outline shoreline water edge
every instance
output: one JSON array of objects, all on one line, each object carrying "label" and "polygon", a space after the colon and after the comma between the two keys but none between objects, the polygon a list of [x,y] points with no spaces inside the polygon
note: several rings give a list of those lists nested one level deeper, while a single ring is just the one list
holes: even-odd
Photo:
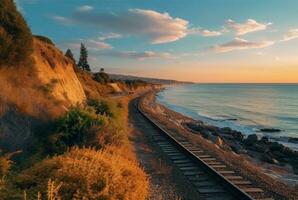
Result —
[{"label": "shoreline water edge", "polygon": [[[289,123],[289,125],[284,121],[287,127],[286,129],[284,126],[280,127],[276,125],[273,125],[268,122],[269,121],[274,121],[274,119],[261,119],[261,117],[254,119],[257,115],[241,116],[242,112],[237,115],[231,111],[234,107],[238,109],[237,105],[231,106],[232,102],[226,103],[230,113],[226,112],[221,108],[226,106],[222,103],[219,107],[219,111],[216,114],[211,112],[214,115],[206,114],[206,109],[211,108],[206,105],[205,111],[192,109],[189,107],[195,107],[198,105],[192,106],[197,102],[193,102],[182,95],[187,95],[191,91],[183,92],[180,88],[176,90],[175,89],[181,86],[168,86],[170,87],[165,87],[158,93],[156,98],[158,103],[169,108],[170,109],[199,121],[201,121],[207,124],[222,128],[228,127],[232,129],[242,133],[244,137],[254,134],[260,139],[265,136],[272,142],[277,142],[294,150],[298,152],[298,130],[295,129],[291,130],[291,134],[287,129],[292,129],[288,126],[294,125],[298,125],[298,121],[293,122]],[[176,91],[180,92],[179,100],[173,100],[168,96],[172,95]],[[253,112],[248,110],[249,107],[244,108],[241,104],[243,110],[246,112]],[[181,105],[181,102],[185,100],[189,106]],[[215,96],[211,96],[209,101],[211,102],[214,101]],[[293,119],[293,116],[284,116],[284,118],[289,118]],[[268,120],[265,122],[259,124],[258,120],[263,121]],[[218,102],[213,102],[213,107],[218,106],[214,104]],[[204,94],[203,98],[209,98]],[[297,91],[298,93],[298,85],[294,85],[297,86]],[[270,108],[273,110],[275,108]]]},{"label": "shoreline water edge", "polygon": [[[256,134],[247,135],[230,127],[219,127],[194,118],[178,111],[158,101],[158,94],[166,88],[163,89],[155,93],[154,103],[152,102],[156,114],[160,114],[173,115],[172,121],[175,117],[175,112],[182,116],[182,120],[178,119],[174,122],[186,130],[196,135],[199,135],[220,147],[220,148],[234,153],[239,155],[243,155],[251,157],[253,161],[265,168],[264,173],[289,185],[298,185],[298,151],[292,149],[276,141],[271,140],[266,136],[260,137]],[[271,132],[276,130],[267,130]]]}]

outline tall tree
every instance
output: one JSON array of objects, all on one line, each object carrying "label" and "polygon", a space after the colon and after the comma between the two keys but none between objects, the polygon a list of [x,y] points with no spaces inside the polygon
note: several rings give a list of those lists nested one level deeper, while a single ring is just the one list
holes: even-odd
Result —
[{"label": "tall tree", "polygon": [[22,64],[26,61],[30,60],[30,56],[33,50],[33,37],[31,32],[29,28],[21,14],[17,11],[16,6],[13,0],[1,0],[0,3],[0,65],[6,65],[10,66],[15,65]]},{"label": "tall tree", "polygon": [[81,43],[80,54],[79,62],[78,63],[78,67],[86,71],[91,71],[90,66],[88,63],[88,52],[86,48],[83,43]]},{"label": "tall tree", "polygon": [[65,54],[65,56],[72,60],[74,64],[75,63],[76,63],[74,56],[71,50],[69,49],[68,48]]}]

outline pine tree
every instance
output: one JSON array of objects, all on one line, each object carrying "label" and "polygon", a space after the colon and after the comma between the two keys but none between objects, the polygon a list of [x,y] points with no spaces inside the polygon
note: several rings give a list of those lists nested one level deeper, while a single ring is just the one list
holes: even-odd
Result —
[{"label": "pine tree", "polygon": [[0,3],[0,65],[14,66],[20,64],[26,64],[30,60],[30,56],[33,50],[33,37],[31,32],[24,19],[21,14],[17,11],[16,6],[13,0],[1,0]]},{"label": "pine tree", "polygon": [[68,50],[66,51],[65,56],[72,60],[74,62],[72,63],[76,63],[75,58],[74,60],[74,56],[71,50],[70,49],[66,49]]},{"label": "pine tree", "polygon": [[80,56],[78,64],[78,67],[86,71],[91,71],[90,66],[88,63],[88,52],[86,48],[83,43],[81,43]]}]

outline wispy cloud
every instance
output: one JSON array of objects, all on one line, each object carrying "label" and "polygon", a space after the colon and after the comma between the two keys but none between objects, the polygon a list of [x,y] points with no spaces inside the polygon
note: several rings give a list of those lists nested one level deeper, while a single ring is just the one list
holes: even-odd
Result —
[{"label": "wispy cloud", "polygon": [[65,17],[57,15],[50,16],[53,17],[51,18],[65,25],[69,25],[74,24],[74,21],[72,19]]},{"label": "wispy cloud", "polygon": [[122,38],[122,35],[117,33],[106,33],[104,34],[103,34],[99,37],[97,38],[102,41],[112,39]]},{"label": "wispy cloud", "polygon": [[222,32],[220,31],[211,31],[206,29],[198,28],[192,28],[188,30],[188,33],[191,34],[196,34],[206,37],[211,37],[218,36],[222,35]]},{"label": "wispy cloud", "polygon": [[216,52],[220,53],[233,51],[238,50],[255,49],[264,48],[272,45],[276,42],[270,41],[261,41],[255,42],[249,41],[239,38],[235,38],[234,40],[229,42],[211,47],[212,52]]},{"label": "wispy cloud", "polygon": [[246,22],[242,23],[238,23],[230,19],[225,22],[225,23],[227,27],[235,31],[236,35],[244,35],[248,33],[264,30],[265,30],[273,23],[260,23],[253,19],[248,19]]},{"label": "wispy cloud", "polygon": [[298,29],[291,29],[283,36],[285,37],[281,40],[283,41],[287,41],[292,40],[298,38]]},{"label": "wispy cloud", "polygon": [[84,5],[78,8],[77,9],[78,12],[86,12],[90,11],[94,9],[95,8],[89,5]]},{"label": "wispy cloud", "polygon": [[85,42],[89,49],[97,50],[98,49],[112,49],[113,47],[109,44],[103,41],[101,41],[89,39],[90,40],[88,40]]},{"label": "wispy cloud", "polygon": [[173,55],[167,52],[160,52],[146,51],[142,52],[130,51],[104,51],[99,53],[100,56],[116,57],[120,58],[135,59],[139,60],[152,59],[171,59],[175,58]]},{"label": "wispy cloud", "polygon": [[72,48],[77,50],[80,49],[80,43],[81,41],[86,46],[88,50],[95,51],[111,49],[113,48],[113,46],[103,41],[91,39],[84,39],[86,40],[81,39],[80,42],[77,42],[74,41],[70,42],[66,42],[63,44],[61,45],[67,48]]},{"label": "wispy cloud", "polygon": [[92,25],[99,28],[104,28],[110,31],[120,33],[118,34],[135,35],[140,36],[148,38],[151,43],[155,44],[171,42],[178,40],[186,36],[188,32],[188,26],[189,22],[180,18],[175,18],[171,16],[167,13],[161,13],[151,10],[133,9],[129,9],[128,11],[116,13],[105,13],[83,12],[74,12],[71,18],[67,18],[59,16],[52,17],[56,20],[62,23],[70,24],[70,22],[75,23],[79,23],[87,25]]}]

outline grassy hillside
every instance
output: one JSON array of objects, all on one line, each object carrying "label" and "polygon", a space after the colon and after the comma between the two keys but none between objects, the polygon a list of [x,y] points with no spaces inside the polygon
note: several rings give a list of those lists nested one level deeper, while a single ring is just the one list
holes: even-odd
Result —
[{"label": "grassy hillside", "polygon": [[[0,91],[0,200],[18,199],[55,200],[83,199],[114,200],[144,200],[148,192],[148,178],[138,163],[129,141],[128,118],[128,104],[131,98],[125,94],[132,90],[143,90],[146,85],[128,84],[121,82],[95,81],[93,74],[76,69],[72,60],[64,56],[62,52],[54,46],[51,40],[43,36],[33,37],[22,16],[18,13],[12,0],[1,0],[0,5],[0,83],[2,87]],[[27,43],[29,51],[23,57],[18,55],[25,50],[20,46]],[[7,62],[4,58],[7,53],[15,56]],[[11,27],[16,27],[11,33]],[[13,58],[21,58],[14,61]],[[25,40],[23,44],[19,42]]]},{"label": "grassy hillside", "polygon": [[[28,197],[32,198],[38,194],[44,198],[47,196],[48,191],[52,190],[56,191],[55,196],[64,199],[107,199],[145,199],[148,192],[148,180],[146,175],[139,166],[128,139],[129,131],[127,125],[129,97],[115,100],[108,100],[103,98],[100,100],[89,100],[88,104],[80,108],[74,108],[51,124],[51,130],[39,138],[39,142],[35,145],[39,153],[33,156],[28,162],[31,162],[30,167],[26,167],[18,171],[8,171],[3,174],[3,179],[2,188],[0,185],[0,196],[5,197],[4,199],[14,199],[23,198],[25,190]],[[0,166],[5,166],[3,163],[0,158]]]},{"label": "grassy hillside", "polygon": [[[29,146],[30,151],[22,148],[23,152],[18,152],[16,163],[10,161],[16,157],[8,152],[0,154],[0,170],[2,178],[0,184],[0,196],[4,199],[25,199],[24,195],[30,199],[36,199],[37,196],[44,199],[51,195],[58,199],[132,199],[145,199],[148,192],[148,179],[146,175],[139,165],[133,152],[129,141],[128,116],[128,104],[131,97],[125,96],[118,98],[111,98],[111,87],[108,85],[101,84],[93,80],[90,74],[83,72],[77,72],[84,75],[85,79],[79,78],[82,88],[89,88],[91,91],[98,90],[105,93],[97,93],[93,94],[87,93],[85,101],[79,105],[71,107],[65,112],[56,118],[46,121],[39,126],[38,130],[35,130]],[[120,87],[130,88],[130,86],[121,85]]]}]

